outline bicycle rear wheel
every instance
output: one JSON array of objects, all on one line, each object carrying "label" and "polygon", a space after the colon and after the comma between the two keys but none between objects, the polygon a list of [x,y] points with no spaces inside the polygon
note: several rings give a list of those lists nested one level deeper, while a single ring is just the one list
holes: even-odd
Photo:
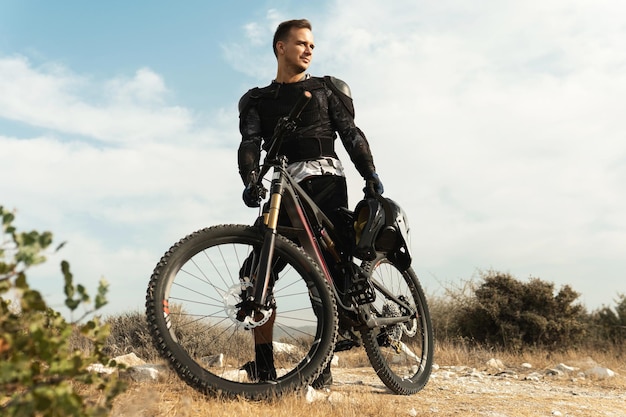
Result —
[{"label": "bicycle rear wheel", "polygon": [[363,267],[370,274],[376,295],[376,301],[369,306],[371,314],[378,318],[410,316],[409,320],[401,323],[369,329],[362,332],[363,343],[371,364],[383,383],[395,393],[405,395],[413,394],[419,391],[426,385],[431,373],[434,349],[431,319],[423,291],[415,273],[411,267],[402,272],[384,256],[380,255],[373,261],[365,262]]},{"label": "bicycle rear wheel", "polygon": [[202,392],[259,399],[290,392],[311,383],[331,358],[337,331],[337,318],[336,305],[329,286],[315,262],[300,248],[279,234],[275,242],[274,259],[279,259],[285,265],[277,275],[273,293],[275,299],[273,336],[274,360],[277,376],[276,380],[263,382],[250,379],[243,366],[255,359],[253,330],[246,330],[244,324],[235,317],[243,290],[247,284],[242,279],[240,271],[253,251],[261,247],[264,238],[258,228],[240,225],[223,225],[200,230],[182,239],[167,251],[155,268],[150,280],[146,301],[147,320],[156,347],[185,382]]}]

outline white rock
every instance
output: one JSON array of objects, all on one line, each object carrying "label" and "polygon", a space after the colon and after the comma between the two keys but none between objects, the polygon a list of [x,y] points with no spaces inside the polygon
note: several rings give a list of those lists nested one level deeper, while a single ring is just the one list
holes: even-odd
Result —
[{"label": "white rock", "polygon": [[339,356],[335,355],[334,355],[331,361],[331,365],[332,367],[336,367],[339,366]]},{"label": "white rock", "polygon": [[[118,356],[112,359],[119,365],[123,365],[129,368],[135,366],[139,366],[147,364],[135,354],[131,352],[131,353],[124,355]],[[99,363],[95,363],[85,368],[89,371],[104,374],[111,374],[118,369],[115,367],[109,367]]]},{"label": "white rock", "polygon": [[484,378],[483,374],[475,369],[473,369],[463,376],[467,377],[481,380]]},{"label": "white rock", "polygon": [[132,367],[127,369],[127,373],[132,380],[136,381],[154,381],[158,379],[159,371],[154,365],[146,364]]},{"label": "white rock", "polygon": [[485,364],[490,368],[494,368],[495,369],[500,370],[504,368],[504,365],[502,361],[498,359],[492,358]]},{"label": "white rock", "polygon": [[223,372],[220,376],[220,377],[233,381],[239,382],[243,382],[248,380],[246,371],[242,370],[230,370]]},{"label": "white rock", "polygon": [[495,375],[496,377],[504,379],[510,378],[511,379],[518,379],[518,375],[513,371],[509,370],[505,370],[505,371],[500,372]]},{"label": "white rock", "polygon": [[224,353],[219,353],[221,354],[206,356],[201,358],[201,359],[207,366],[222,367],[223,365],[224,357]]},{"label": "white rock", "polygon": [[447,379],[451,379],[457,376],[456,375],[454,372],[448,371],[442,371],[436,375],[440,375],[442,379],[446,380]]},{"label": "white rock", "polygon": [[274,341],[273,344],[272,342],[273,346],[274,353],[293,353],[298,351],[298,347],[297,346],[286,343],[278,342]]},{"label": "white rock", "polygon": [[534,373],[531,373],[524,378],[524,380],[537,382],[541,380],[542,375],[536,372],[532,372]]},{"label": "white rock", "polygon": [[96,363],[89,365],[86,369],[91,372],[93,372],[101,374],[111,374],[117,370],[117,368],[104,366],[103,364],[99,363]]},{"label": "white rock", "polygon": [[418,414],[416,409],[415,408],[411,408],[408,413],[410,417],[416,417]]},{"label": "white rock", "polygon": [[564,372],[558,369],[547,369],[545,372],[546,375],[553,376],[559,376],[563,375]]},{"label": "white rock", "polygon": [[588,376],[592,376],[596,377],[600,379],[610,378],[615,376],[615,372],[610,369],[604,367],[598,366],[597,366],[585,371],[585,375]]},{"label": "white rock", "polygon": [[534,367],[529,363],[523,363],[522,362],[521,367],[527,369],[531,369]]},{"label": "white rock", "polygon": [[345,396],[342,394],[338,392],[332,392],[328,395],[327,400],[332,404],[337,404],[342,402],[345,401]]},{"label": "white rock", "polygon": [[557,365],[555,369],[559,370],[562,372],[566,373],[570,373],[575,371],[579,369],[579,368],[572,367],[564,364],[562,363],[561,363]]},{"label": "white rock", "polygon": [[305,395],[305,398],[306,402],[311,403],[315,401],[325,400],[327,399],[327,395],[322,391],[315,390],[311,385],[307,386],[307,391]]},{"label": "white rock", "polygon": [[131,352],[131,353],[124,355],[118,356],[112,359],[116,362],[116,363],[125,365],[127,367],[137,366],[146,364],[146,362],[138,357],[135,353]]}]

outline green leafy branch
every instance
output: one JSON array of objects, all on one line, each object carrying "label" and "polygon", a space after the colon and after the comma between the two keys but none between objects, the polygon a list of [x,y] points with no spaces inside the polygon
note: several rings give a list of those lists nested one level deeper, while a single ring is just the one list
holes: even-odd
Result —
[{"label": "green leafy branch", "polygon": [[[124,389],[124,384],[114,376],[104,376],[88,371],[89,366],[97,362],[109,366],[113,362],[103,354],[102,349],[110,332],[109,325],[101,323],[97,316],[80,325],[82,320],[96,312],[107,303],[108,284],[101,279],[92,307],[90,295],[82,284],[74,284],[69,262],[61,261],[61,270],[64,280],[65,304],[72,313],[82,305],[86,312],[77,320],[68,323],[60,313],[48,307],[40,293],[29,286],[26,273],[30,267],[45,262],[45,255],[53,240],[50,232],[18,232],[13,225],[15,215],[0,206],[0,216],[2,220],[2,233],[0,243],[0,414],[8,416],[102,416],[107,415],[112,406],[113,399]],[[93,401],[79,393],[77,387],[81,384],[92,387],[101,393],[103,401]],[[86,351],[73,347],[72,340],[80,336],[92,347]]]}]

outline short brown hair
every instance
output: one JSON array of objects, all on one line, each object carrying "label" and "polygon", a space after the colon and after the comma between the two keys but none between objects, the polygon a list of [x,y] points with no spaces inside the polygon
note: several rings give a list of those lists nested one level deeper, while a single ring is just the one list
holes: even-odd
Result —
[{"label": "short brown hair", "polygon": [[287,40],[291,30],[294,28],[301,29],[307,29],[312,30],[311,23],[306,19],[295,19],[291,20],[285,21],[279,24],[275,32],[273,40],[273,47],[274,55],[277,56],[277,52],[276,45],[278,41],[285,41]]}]

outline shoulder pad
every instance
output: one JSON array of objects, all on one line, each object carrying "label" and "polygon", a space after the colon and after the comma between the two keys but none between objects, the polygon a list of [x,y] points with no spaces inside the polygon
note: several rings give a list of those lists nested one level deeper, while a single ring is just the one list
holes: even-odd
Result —
[{"label": "shoulder pad", "polygon": [[329,81],[334,88],[347,96],[351,98],[351,92],[350,88],[347,83],[346,83],[342,80],[332,76],[326,76],[325,79]]},{"label": "shoulder pad", "polygon": [[301,82],[304,88],[308,89],[309,90],[322,89],[327,87],[327,83],[325,81],[323,77],[315,77],[313,76]]},{"label": "shoulder pad", "polygon": [[354,119],[355,115],[355,112],[352,100],[351,93],[349,86],[343,81],[337,78],[330,76],[325,76],[324,78],[328,87],[335,93],[345,108]]},{"label": "shoulder pad", "polygon": [[251,90],[250,89],[251,94],[251,98],[256,99],[256,98],[271,97],[276,97],[277,93],[280,88],[280,84],[273,83],[269,85],[261,88],[257,87]]},{"label": "shoulder pad", "polygon": [[260,98],[275,97],[278,91],[278,86],[273,84],[269,84],[271,85],[262,88],[256,87],[249,90],[242,96],[239,102],[238,108],[240,113],[255,100]]},{"label": "shoulder pad", "polygon": [[249,90],[241,97],[239,101],[238,106],[239,113],[242,113],[245,108],[247,108],[250,103],[251,99],[251,97],[253,94],[253,90],[258,90],[258,88],[254,88],[254,89]]}]

